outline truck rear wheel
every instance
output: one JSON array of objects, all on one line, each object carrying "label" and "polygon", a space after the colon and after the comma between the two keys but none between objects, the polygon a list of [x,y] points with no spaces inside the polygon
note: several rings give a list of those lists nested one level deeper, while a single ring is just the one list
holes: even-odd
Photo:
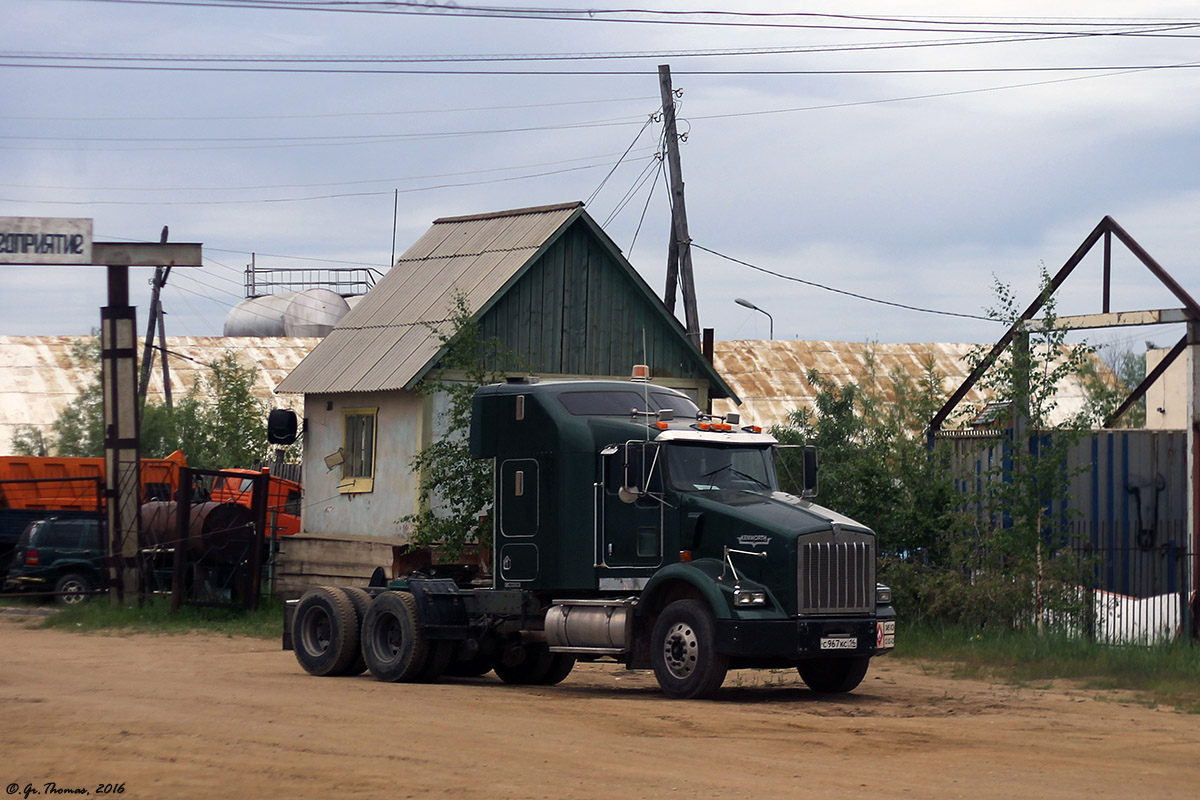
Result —
[{"label": "truck rear wheel", "polygon": [[328,587],[316,587],[306,592],[297,605],[293,620],[293,647],[298,662],[310,674],[324,676],[343,674],[356,658],[360,646],[356,612],[349,598],[339,590]]},{"label": "truck rear wheel", "polygon": [[[356,640],[360,640],[363,621],[371,603],[371,596],[363,589],[355,587],[345,587],[340,590],[350,601],[355,610],[357,635]],[[361,675],[367,668],[363,658],[360,645],[355,644],[355,656],[342,674],[349,676]]]},{"label": "truck rear wheel", "polygon": [[478,653],[469,659],[457,659],[450,662],[444,674],[451,677],[478,677],[492,671],[492,662],[486,655]]},{"label": "truck rear wheel", "polygon": [[[547,645],[538,643],[524,645],[509,652],[494,662],[493,668],[499,678],[505,683],[519,685],[531,685],[543,683],[554,664],[554,655],[549,652]],[[518,652],[523,653],[515,663],[511,663]]]},{"label": "truck rear wheel", "polygon": [[556,685],[562,682],[572,671],[576,661],[574,656],[564,653],[553,653],[552,658],[551,665],[547,673],[540,682],[542,685]]},{"label": "truck rear wheel", "polygon": [[435,682],[445,673],[454,656],[455,642],[447,640],[430,640],[425,664],[416,679],[419,682]]},{"label": "truck rear wheel", "polygon": [[379,594],[372,602],[363,621],[361,637],[362,656],[372,675],[379,680],[391,682],[415,681],[426,664],[429,644],[420,629],[415,598],[408,592],[389,591]]},{"label": "truck rear wheel", "polygon": [[702,601],[687,599],[671,603],[661,613],[653,629],[651,641],[651,658],[656,678],[663,691],[671,697],[683,699],[698,699],[712,697],[719,689],[728,671],[729,657],[715,651],[715,624],[711,611]]},{"label": "truck rear wheel", "polygon": [[869,657],[824,658],[802,661],[796,667],[802,679],[808,687],[814,691],[824,693],[846,693],[856,688],[864,678],[869,665]]}]

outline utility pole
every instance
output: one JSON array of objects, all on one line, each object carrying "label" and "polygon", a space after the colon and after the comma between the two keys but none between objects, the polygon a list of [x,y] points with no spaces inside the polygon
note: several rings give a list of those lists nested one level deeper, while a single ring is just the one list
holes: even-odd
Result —
[{"label": "utility pole", "polygon": [[672,217],[672,237],[668,252],[667,283],[664,301],[673,314],[675,285],[679,283],[685,311],[686,334],[699,350],[701,332],[699,323],[692,265],[692,259],[687,221],[674,103],[674,96],[669,65],[659,65],[659,74],[665,129],[664,135],[667,161],[670,173]]},{"label": "utility pole", "polygon": [[[154,339],[156,322],[160,327],[160,342],[162,342],[161,329],[162,317],[160,303],[160,292],[169,274],[170,267],[157,266],[155,271],[150,308],[148,316],[148,325],[144,343],[138,393],[139,407],[144,408],[148,389],[148,384],[154,357]],[[160,244],[166,244],[168,237],[168,226],[163,226],[160,238]],[[163,346],[164,382],[167,378],[165,348],[165,341]],[[165,391],[170,392],[165,386]]]}]

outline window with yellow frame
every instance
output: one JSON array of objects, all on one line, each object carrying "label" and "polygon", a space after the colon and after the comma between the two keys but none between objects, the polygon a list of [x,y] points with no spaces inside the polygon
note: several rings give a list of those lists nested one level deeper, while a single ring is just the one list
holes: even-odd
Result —
[{"label": "window with yellow frame", "polygon": [[343,409],[343,450],[342,479],[338,487],[340,493],[357,493],[372,492],[373,486],[376,433],[376,424],[378,408]]}]

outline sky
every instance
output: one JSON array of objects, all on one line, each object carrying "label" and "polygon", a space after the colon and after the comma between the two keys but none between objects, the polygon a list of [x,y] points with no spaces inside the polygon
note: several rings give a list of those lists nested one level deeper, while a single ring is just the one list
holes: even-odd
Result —
[{"label": "sky", "polygon": [[[735,13],[702,13],[716,4],[644,0],[635,4],[472,5],[466,2],[314,2],[310,0],[0,0],[0,216],[91,218],[96,241],[157,241],[165,224],[171,241],[203,243],[204,267],[174,270],[162,294],[168,335],[220,335],[227,312],[243,298],[245,267],[316,269],[364,267],[381,273],[438,218],[581,200],[656,293],[663,293],[671,213],[663,175],[658,64],[669,64],[677,94],[681,159],[701,324],[722,340],[768,338],[821,340],[991,342],[1004,330],[984,313],[997,305],[995,283],[1010,286],[1022,308],[1035,296],[1041,269],[1056,272],[1105,215],[1110,215],[1194,296],[1200,297],[1200,269],[1194,244],[1200,206],[1200,11],[1184,2],[862,2],[722,4]],[[0,267],[0,335],[83,334],[97,327],[106,289],[103,267]],[[1120,247],[1113,248],[1113,311],[1180,306],[1153,277]],[[1059,315],[1100,311],[1100,250],[1078,268],[1057,301]],[[1093,334],[1093,341],[1139,350],[1150,340],[1169,346],[1181,333],[1167,328],[1128,328]],[[130,290],[144,328],[152,269],[134,268]],[[734,303],[746,298],[767,314]]]}]

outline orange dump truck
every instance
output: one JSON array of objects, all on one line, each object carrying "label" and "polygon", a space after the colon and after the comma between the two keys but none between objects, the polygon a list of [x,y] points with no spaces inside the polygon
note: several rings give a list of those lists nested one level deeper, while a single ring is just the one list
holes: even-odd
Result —
[{"label": "orange dump truck", "polygon": [[[0,456],[0,509],[102,511],[105,506],[103,490],[105,474],[104,458],[97,458]],[[185,455],[179,450],[162,459],[141,459],[141,502],[174,500],[179,486],[179,470],[187,465]],[[299,533],[301,486],[294,481],[272,476],[268,491],[268,527],[277,536]],[[211,500],[250,506],[253,470],[237,469],[215,480],[209,492]]]}]

